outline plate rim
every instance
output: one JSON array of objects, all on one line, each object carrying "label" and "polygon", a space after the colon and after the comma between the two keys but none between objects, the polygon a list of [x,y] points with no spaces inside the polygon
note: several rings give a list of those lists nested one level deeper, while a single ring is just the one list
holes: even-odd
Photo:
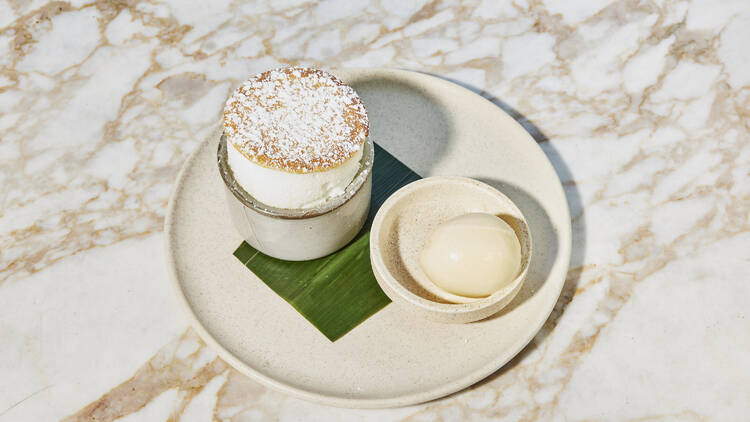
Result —
[{"label": "plate rim", "polygon": [[[351,398],[321,393],[293,386],[277,380],[257,371],[242,361],[219,343],[197,318],[186,297],[180,283],[171,240],[173,229],[177,194],[184,184],[186,173],[196,159],[204,144],[209,143],[212,138],[208,137],[198,143],[185,161],[178,173],[171,189],[164,225],[164,248],[169,279],[172,290],[178,300],[179,306],[188,317],[191,327],[196,331],[200,338],[216,352],[218,356],[240,373],[278,392],[315,403],[344,408],[370,409],[403,407],[432,401],[463,390],[486,378],[503,367],[523,350],[538,333],[553,311],[565,283],[564,279],[560,285],[554,301],[527,337],[519,337],[511,349],[512,353],[493,360],[479,369],[468,373],[463,377],[435,388],[404,396],[371,399]],[[559,177],[544,151],[526,130],[505,111],[486,98],[461,85],[424,72],[390,68],[377,68],[370,67],[335,69],[330,72],[335,75],[340,72],[349,74],[344,79],[356,79],[384,75],[394,76],[398,79],[427,80],[431,83],[436,83],[444,88],[463,91],[476,97],[503,114],[522,130],[529,142],[533,144],[546,159],[546,163],[555,175],[557,180],[556,186],[566,205],[563,210],[567,223],[559,228],[567,238],[567,242],[559,242],[562,247],[558,252],[564,254],[563,259],[566,274],[569,269],[572,252],[572,227],[569,204]],[[211,132],[212,136],[217,129],[213,128]]]}]

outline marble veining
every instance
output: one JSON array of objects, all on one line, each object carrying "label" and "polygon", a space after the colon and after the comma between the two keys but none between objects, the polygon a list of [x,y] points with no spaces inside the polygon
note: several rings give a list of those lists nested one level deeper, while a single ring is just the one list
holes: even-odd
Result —
[{"label": "marble veining", "polygon": [[[0,356],[0,420],[372,420],[642,420],[742,420],[750,411],[750,318],[748,312],[750,253],[750,5],[747,1],[667,0],[621,1],[548,0],[476,1],[221,1],[57,1],[0,1]],[[365,411],[320,406],[277,394],[235,372],[196,337],[168,293],[161,249],[163,221],[170,190],[179,168],[197,143],[214,128],[227,95],[248,75],[285,63],[329,68],[367,66],[414,69],[439,75],[475,90],[517,118],[539,142],[563,181],[573,217],[574,255],[564,291],[551,317],[530,345],[502,370],[472,388],[437,401],[409,408]]]}]

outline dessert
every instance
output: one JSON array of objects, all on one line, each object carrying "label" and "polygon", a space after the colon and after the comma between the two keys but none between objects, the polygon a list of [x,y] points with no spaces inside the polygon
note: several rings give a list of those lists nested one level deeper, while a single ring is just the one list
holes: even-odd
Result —
[{"label": "dessert", "polygon": [[297,209],[314,208],[343,193],[358,171],[369,129],[367,112],[357,93],[334,76],[321,70],[298,67],[291,67],[271,70],[255,75],[242,84],[227,101],[223,114],[224,128],[227,141],[227,160],[236,181],[245,191],[259,202],[276,208]]},{"label": "dessert", "polygon": [[430,236],[420,255],[420,265],[425,273],[435,285],[452,294],[468,297],[486,297],[508,285],[517,277],[521,269],[521,248],[520,243],[513,229],[504,221],[495,215],[483,213],[471,213],[454,218],[439,225]]}]

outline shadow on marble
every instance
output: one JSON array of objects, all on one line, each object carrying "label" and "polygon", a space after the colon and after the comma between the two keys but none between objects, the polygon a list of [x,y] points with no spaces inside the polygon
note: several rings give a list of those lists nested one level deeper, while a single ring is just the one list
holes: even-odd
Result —
[{"label": "shadow on marble", "polygon": [[[583,205],[580,193],[568,166],[543,132],[531,121],[518,111],[500,99],[483,90],[463,82],[432,73],[422,72],[456,84],[477,93],[503,110],[521,125],[541,147],[562,182],[571,217],[572,233],[572,247],[568,273],[560,295],[550,315],[538,333],[524,349],[503,367],[483,380],[464,390],[454,393],[450,397],[460,394],[464,391],[474,389],[490,383],[515,367],[537,348],[547,338],[563,315],[568,305],[572,300],[578,286],[586,250],[586,226],[583,218]],[[503,191],[516,203],[525,215],[534,207],[542,207],[527,193],[506,183],[490,179],[481,179],[482,181]],[[550,221],[541,217],[534,221],[529,222],[533,238],[538,232],[548,236],[550,231],[554,232]],[[557,251],[554,256],[539,263],[540,269],[548,274]],[[510,303],[504,312],[511,310],[524,300],[524,296]],[[546,277],[534,282],[529,287],[538,288],[546,279]],[[523,291],[518,295],[522,296]]]}]

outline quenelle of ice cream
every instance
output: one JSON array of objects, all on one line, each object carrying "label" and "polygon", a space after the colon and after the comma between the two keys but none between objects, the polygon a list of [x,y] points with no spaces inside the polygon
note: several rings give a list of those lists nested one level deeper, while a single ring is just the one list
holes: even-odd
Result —
[{"label": "quenelle of ice cream", "polygon": [[517,277],[521,268],[521,248],[520,243],[513,229],[503,220],[495,215],[483,213],[469,213],[444,222],[433,231],[420,255],[420,265],[425,273],[435,285],[452,294],[467,297],[486,297],[508,285]]}]

